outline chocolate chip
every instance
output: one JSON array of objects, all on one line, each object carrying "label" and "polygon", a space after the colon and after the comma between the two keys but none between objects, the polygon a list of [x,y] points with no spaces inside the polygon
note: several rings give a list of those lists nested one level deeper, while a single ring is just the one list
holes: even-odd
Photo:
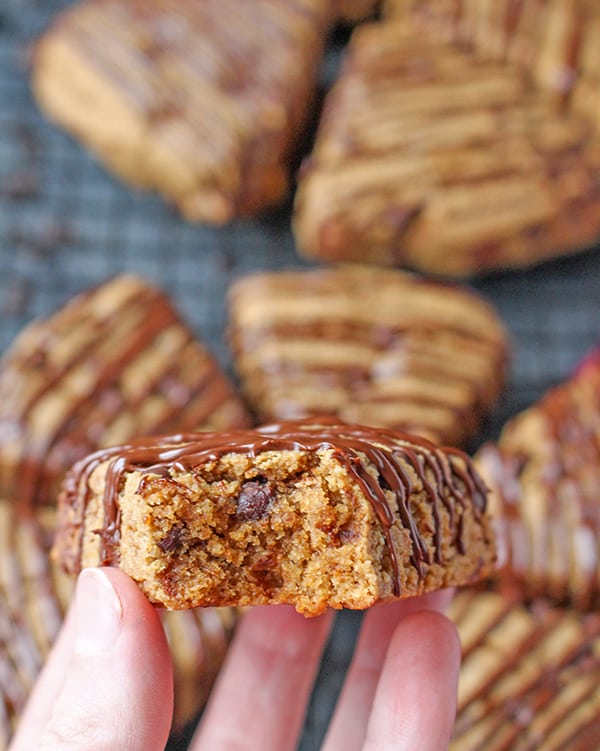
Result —
[{"label": "chocolate chip", "polygon": [[275,498],[276,494],[274,487],[264,478],[258,478],[243,483],[240,494],[237,499],[237,510],[236,515],[238,519],[245,521],[257,521],[265,515]]},{"label": "chocolate chip", "polygon": [[157,543],[162,552],[173,552],[182,547],[185,529],[182,525],[177,525],[172,527],[164,538]]},{"label": "chocolate chip", "polygon": [[385,490],[390,490],[392,489],[389,483],[386,478],[383,474],[379,474],[378,477],[378,482],[381,488]]}]

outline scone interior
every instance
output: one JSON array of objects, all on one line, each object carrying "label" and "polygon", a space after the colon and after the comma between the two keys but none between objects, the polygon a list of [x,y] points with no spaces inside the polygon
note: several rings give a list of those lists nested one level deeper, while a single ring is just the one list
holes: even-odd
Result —
[{"label": "scone interior", "polygon": [[61,521],[56,550],[67,568],[75,572],[80,566],[117,565],[135,579],[152,602],[174,609],[207,605],[246,605],[288,603],[306,615],[318,615],[328,607],[363,609],[381,600],[409,596],[447,586],[467,583],[490,573],[494,558],[493,540],[485,511],[485,492],[463,453],[440,450],[420,439],[390,438],[380,431],[339,426],[320,433],[247,431],[192,438],[192,442],[131,447],[107,457],[98,453],[79,465],[71,476],[61,502]]}]

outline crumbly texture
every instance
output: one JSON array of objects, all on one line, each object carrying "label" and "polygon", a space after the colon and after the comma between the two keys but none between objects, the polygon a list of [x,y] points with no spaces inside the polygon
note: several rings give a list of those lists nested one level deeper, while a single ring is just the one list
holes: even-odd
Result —
[{"label": "crumbly texture", "polygon": [[51,317],[34,321],[19,334],[0,362],[0,493],[25,504],[55,503],[57,490],[65,471],[74,461],[99,447],[128,441],[133,436],[169,431],[204,429],[221,430],[248,424],[248,414],[230,383],[208,351],[185,324],[166,295],[135,276],[120,275],[71,299]]},{"label": "crumbly texture", "polygon": [[240,216],[252,216],[282,202],[288,194],[290,167],[309,116],[323,47],[333,12],[329,0],[83,0],[61,14],[36,46],[32,76],[32,89],[41,108],[51,119],[78,137],[104,164],[132,186],[158,191],[189,220],[222,224]]},{"label": "crumbly texture", "polygon": [[584,615],[574,610],[556,608],[539,599],[526,607],[514,593],[480,593],[466,590],[459,593],[450,607],[449,615],[456,623],[462,643],[463,657],[459,681],[458,713],[449,751],[524,751],[528,749],[567,749],[574,751],[597,751],[600,732],[600,617],[597,613]]},{"label": "crumbly texture", "polygon": [[[170,439],[130,450],[113,449],[105,462],[102,452],[76,467],[61,498],[59,531],[54,552],[70,572],[102,563],[117,565],[137,581],[151,601],[173,609],[204,605],[245,605],[289,603],[306,615],[317,615],[329,607],[362,609],[381,601],[474,581],[492,572],[495,554],[482,487],[470,473],[468,458],[458,452],[447,452],[409,438],[400,439],[372,460],[361,449],[348,450],[344,443],[348,430],[355,437],[355,428],[342,425],[296,433],[287,427],[202,437],[202,459],[198,459],[198,442],[173,445]],[[286,448],[289,443],[311,441],[311,448]],[[355,473],[374,484],[376,499]],[[264,446],[264,440],[278,449],[248,449],[249,445]],[[393,473],[380,468],[392,461]]]},{"label": "crumbly texture", "polygon": [[409,17],[360,26],[353,34],[339,78],[328,95],[312,152],[302,169],[294,209],[294,230],[300,254],[312,258],[402,265],[443,275],[468,276],[495,269],[527,266],[592,246],[600,234],[600,138],[592,121],[563,106],[543,88],[534,85],[524,69],[497,60],[477,57],[474,52],[424,28]]},{"label": "crumbly texture", "polygon": [[[25,516],[20,515],[14,503],[0,499],[0,676],[0,751],[6,751],[33,688],[58,633],[73,592],[73,579],[49,558],[49,551],[54,534],[56,510],[46,507]],[[173,728],[180,728],[195,718],[203,706],[226,653],[239,613],[231,609],[196,609],[183,612],[162,612],[161,616],[169,643],[174,672],[175,707]]]},{"label": "crumbly texture", "polygon": [[434,283],[403,272],[363,267],[340,266],[316,270],[295,270],[250,275],[237,281],[229,291],[229,337],[234,355],[234,364],[249,404],[260,422],[331,413],[344,421],[403,430],[422,435],[444,445],[464,445],[478,430],[482,418],[494,403],[503,386],[509,350],[508,335],[494,310],[483,300],[465,288]]},{"label": "crumbly texture", "polygon": [[484,446],[474,460],[491,491],[490,508],[497,532],[499,556],[499,572],[503,578],[515,579],[529,596],[546,596],[561,603],[571,603],[582,609],[595,608],[600,602],[600,519],[598,515],[598,489],[600,485],[600,362],[597,356],[592,358],[570,380],[548,392],[541,400],[508,422],[497,443]]}]

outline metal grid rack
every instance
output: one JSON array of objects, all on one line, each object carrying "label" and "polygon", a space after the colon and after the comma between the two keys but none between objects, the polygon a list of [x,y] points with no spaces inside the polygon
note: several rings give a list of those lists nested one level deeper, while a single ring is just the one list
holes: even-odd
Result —
[{"label": "metal grid rack", "polygon": [[[0,0],[0,303],[0,354],[18,332],[32,317],[49,314],[72,295],[118,272],[138,272],[170,292],[186,318],[228,371],[232,366],[223,335],[226,314],[224,294],[231,280],[250,271],[286,267],[301,263],[295,254],[289,219],[289,206],[263,220],[237,223],[222,229],[186,224],[155,196],[135,194],[108,175],[79,145],[44,121],[30,96],[26,63],[32,42],[66,0]],[[473,286],[495,304],[513,336],[514,354],[508,389],[478,441],[497,435],[504,421],[569,374],[579,359],[600,340],[600,253],[591,251],[526,271],[498,274],[473,282]],[[306,751],[317,749],[338,692],[360,621],[359,614],[346,613],[338,619],[313,696],[300,749]],[[334,69],[341,49],[334,43],[324,66],[324,82]],[[171,748],[183,748],[181,741]]]}]

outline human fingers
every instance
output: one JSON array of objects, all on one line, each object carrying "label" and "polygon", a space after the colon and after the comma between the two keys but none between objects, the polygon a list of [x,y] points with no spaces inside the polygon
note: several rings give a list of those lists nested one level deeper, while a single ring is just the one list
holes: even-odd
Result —
[{"label": "human fingers", "polygon": [[285,751],[295,748],[312,686],[332,621],[332,613],[307,620],[286,605],[252,608],[242,620],[201,724],[193,740],[191,751],[220,750],[250,748],[265,751]]},{"label": "human fingers", "polygon": [[352,660],[321,751],[358,751],[362,749],[373,700],[388,648],[395,630],[401,620],[411,613],[422,610],[445,611],[453,594],[452,590],[444,590],[376,606],[368,610],[365,614]]},{"label": "human fingers", "polygon": [[163,751],[168,737],[172,716],[173,686],[169,652],[160,620],[155,610],[129,578],[117,569],[87,569],[79,576],[73,604],[65,625],[19,727],[10,751],[84,751]]},{"label": "human fingers", "polygon": [[391,641],[374,699],[363,751],[437,751],[447,749],[452,731],[456,710],[458,676],[460,664],[460,644],[455,626],[443,615],[430,611],[420,611],[406,616],[397,627]]},{"label": "human fingers", "polygon": [[64,622],[51,651],[30,695],[25,709],[20,718],[17,734],[13,739],[10,751],[24,751],[38,746],[40,733],[47,723],[50,717],[54,701],[62,690],[66,677],[66,670],[72,650],[74,622],[74,608],[71,608],[67,614]]}]

